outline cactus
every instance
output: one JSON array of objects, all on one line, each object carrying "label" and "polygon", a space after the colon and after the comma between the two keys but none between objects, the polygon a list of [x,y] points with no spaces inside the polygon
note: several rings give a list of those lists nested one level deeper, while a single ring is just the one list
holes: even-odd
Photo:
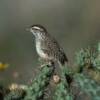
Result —
[{"label": "cactus", "polygon": [[[54,80],[57,82],[52,84],[54,84],[52,88],[53,88],[54,91],[51,92],[54,92],[50,94],[49,97],[46,98],[46,93],[48,94],[51,90],[49,86],[50,86],[52,81],[51,81],[55,71],[55,69],[54,65],[45,65],[36,76],[35,79],[33,79],[31,84],[29,85],[23,86],[25,85],[14,85],[13,88],[4,88],[1,86],[3,88],[0,88],[0,96],[2,96],[2,98],[0,98],[0,100],[100,100],[100,44],[99,42],[98,46],[90,47],[83,49],[80,50],[76,55],[76,60],[75,62],[78,67],[78,72],[74,72],[71,68],[71,67],[66,66],[62,66],[60,74],[61,77],[59,78],[58,76],[58,80]],[[73,64],[73,68],[77,68],[74,66]],[[56,77],[57,79],[57,74]]]}]

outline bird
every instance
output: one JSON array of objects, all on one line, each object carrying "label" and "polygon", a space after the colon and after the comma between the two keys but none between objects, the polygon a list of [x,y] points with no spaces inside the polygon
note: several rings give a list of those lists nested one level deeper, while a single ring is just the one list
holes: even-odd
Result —
[{"label": "bird", "polygon": [[35,25],[31,25],[27,30],[31,32],[35,37],[35,42],[37,54],[38,54],[40,58],[46,61],[55,63],[56,62],[60,64],[61,66],[66,65],[64,64],[68,62],[68,59],[63,49],[56,40],[55,38],[50,35],[45,27],[39,24],[33,24]]}]

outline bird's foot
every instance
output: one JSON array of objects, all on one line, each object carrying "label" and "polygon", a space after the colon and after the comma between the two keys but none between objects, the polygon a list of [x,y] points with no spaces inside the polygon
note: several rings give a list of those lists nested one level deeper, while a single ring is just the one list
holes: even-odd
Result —
[{"label": "bird's foot", "polygon": [[48,65],[47,63],[45,64],[43,64],[39,67],[42,68]]},{"label": "bird's foot", "polygon": [[40,65],[40,69],[41,69],[46,66],[52,66],[54,64],[51,62],[47,62],[44,64]]}]

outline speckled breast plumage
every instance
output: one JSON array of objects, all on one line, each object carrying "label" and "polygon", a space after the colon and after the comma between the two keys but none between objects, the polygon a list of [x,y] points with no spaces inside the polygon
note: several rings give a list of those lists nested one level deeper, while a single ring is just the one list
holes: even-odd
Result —
[{"label": "speckled breast plumage", "polygon": [[66,56],[63,50],[59,45],[55,39],[48,35],[49,36],[46,36],[43,38],[36,39],[36,50],[39,56],[44,59],[53,61],[57,61],[61,63],[62,65],[66,63],[64,62],[67,62],[68,61]]}]

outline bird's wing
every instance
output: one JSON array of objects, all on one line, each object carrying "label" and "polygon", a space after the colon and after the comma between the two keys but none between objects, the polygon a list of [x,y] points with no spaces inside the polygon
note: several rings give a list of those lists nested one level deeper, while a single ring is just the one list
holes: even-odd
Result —
[{"label": "bird's wing", "polygon": [[59,45],[55,39],[53,38],[47,38],[46,40],[45,38],[45,42],[44,40],[45,44],[42,44],[42,48],[43,52],[47,54],[50,58],[56,59],[62,62],[65,62],[65,59],[67,62],[67,58],[63,50]]}]

